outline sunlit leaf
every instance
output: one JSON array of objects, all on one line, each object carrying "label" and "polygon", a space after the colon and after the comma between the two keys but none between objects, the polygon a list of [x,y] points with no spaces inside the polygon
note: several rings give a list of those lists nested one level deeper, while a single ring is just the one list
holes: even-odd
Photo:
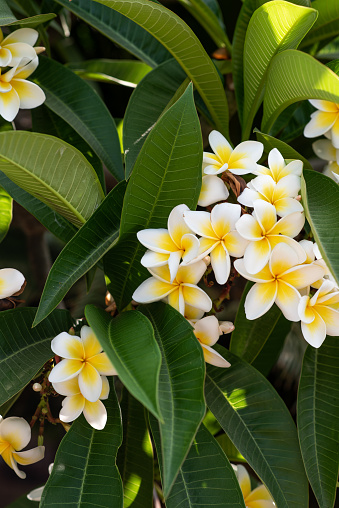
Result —
[{"label": "sunlit leaf", "polygon": [[339,34],[339,4],[337,0],[314,0],[312,3],[312,8],[316,9],[319,14],[316,22],[301,44],[301,48],[309,47],[316,43],[322,42],[335,37]]},{"label": "sunlit leaf", "polygon": [[4,188],[0,186],[0,243],[4,239],[9,229],[12,219],[12,198]]}]

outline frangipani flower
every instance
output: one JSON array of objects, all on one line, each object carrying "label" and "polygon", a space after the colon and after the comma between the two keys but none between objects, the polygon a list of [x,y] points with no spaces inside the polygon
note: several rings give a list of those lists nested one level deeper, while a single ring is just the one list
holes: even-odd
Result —
[{"label": "frangipani flower", "polygon": [[6,72],[5,74],[0,74],[0,115],[6,120],[11,122],[15,118],[18,113],[19,109],[31,109],[40,106],[45,100],[45,93],[35,84],[26,80],[34,71],[38,65],[38,57],[35,58],[25,66],[18,67],[14,67]]},{"label": "frangipani flower", "polygon": [[205,207],[218,202],[226,200],[229,196],[229,192],[226,186],[223,181],[219,177],[212,175],[207,175],[202,177],[202,185],[199,197],[198,206]]},{"label": "frangipani flower", "polygon": [[200,259],[210,253],[211,263],[216,279],[219,284],[224,284],[228,279],[230,272],[230,256],[237,257],[242,257],[248,242],[242,238],[235,229],[235,225],[241,214],[241,205],[226,203],[215,205],[211,213],[200,211],[188,211],[184,213],[184,218],[187,225],[197,234],[201,236],[200,240],[199,255]]},{"label": "frangipani flower", "polygon": [[275,207],[271,204],[262,200],[257,200],[253,203],[254,211],[252,215],[243,215],[236,224],[236,228],[240,235],[250,242],[245,251],[244,256],[244,265],[247,272],[254,274],[262,270],[268,262],[273,248],[280,243],[284,243],[293,248],[298,256],[298,264],[303,263],[306,257],[306,255],[302,247],[292,238],[298,235],[303,227],[305,220],[303,213],[299,212],[295,212],[288,215],[277,221],[277,217]]},{"label": "frangipani flower", "polygon": [[337,183],[339,183],[339,164],[335,162],[329,162],[323,169],[323,174],[331,178]]},{"label": "frangipani flower", "polygon": [[17,464],[26,465],[35,463],[44,458],[45,447],[41,446],[25,451],[19,451],[27,446],[31,439],[31,429],[28,423],[23,418],[17,417],[10,417],[3,419],[0,415],[0,454],[9,467],[11,467],[21,479],[25,478],[26,474],[18,469]]},{"label": "frangipani flower", "polygon": [[67,397],[62,402],[62,407],[59,416],[60,420],[67,423],[74,421],[83,412],[85,418],[92,427],[97,430],[101,430],[105,427],[107,420],[107,413],[105,407],[101,400],[107,400],[110,391],[109,384],[106,376],[101,376],[102,388],[99,398],[94,402],[86,399],[82,394],[79,386],[78,377],[59,383],[53,383],[53,386],[56,392]]},{"label": "frangipani flower", "polygon": [[216,366],[225,368],[230,366],[230,363],[223,358],[220,354],[211,347],[215,344],[223,333],[231,333],[234,329],[234,325],[230,322],[221,322],[219,325],[218,319],[214,316],[207,316],[202,319],[190,321],[194,329],[194,333],[202,347],[204,356],[205,362]]},{"label": "frangipani flower", "polygon": [[49,381],[54,384],[64,382],[76,377],[78,377],[79,388],[82,395],[89,401],[94,403],[98,400],[102,392],[102,375],[116,375],[116,371],[110,362],[106,354],[102,352],[102,348],[91,328],[87,326],[82,326],[80,333],[80,337],[63,332],[54,338],[51,343],[51,347],[54,353],[64,359],[53,368],[49,376]]},{"label": "frangipani flower", "polygon": [[265,175],[261,175],[249,182],[247,187],[238,198],[239,203],[245,206],[253,207],[255,200],[260,199],[270,203],[275,207],[277,215],[283,217],[294,212],[303,212],[303,208],[300,202],[293,198],[296,198],[300,189],[300,177],[293,175],[289,175],[282,178],[276,184],[271,176]]},{"label": "frangipani flower", "polygon": [[259,486],[253,490],[251,490],[251,484],[250,477],[247,471],[244,466],[240,465],[236,466],[232,465],[236,473],[237,477],[244,499],[246,508],[273,508],[276,506],[272,498],[267,489],[263,484]]},{"label": "frangipani flower", "polygon": [[328,161],[328,164],[324,167],[323,172],[325,175],[330,177],[339,183],[339,150],[334,147],[330,139],[322,139],[314,142],[312,145],[314,151],[317,156],[322,159]]},{"label": "frangipani flower", "polygon": [[38,38],[38,33],[36,30],[29,28],[23,28],[16,30],[4,38],[0,28],[0,66],[5,67],[9,66],[14,67],[27,63],[36,57],[36,52],[33,47]]},{"label": "frangipani flower", "polygon": [[245,312],[247,319],[252,320],[259,318],[264,314],[276,303],[286,318],[291,321],[297,322],[300,320],[298,312],[298,306],[301,296],[298,290],[307,287],[324,275],[324,268],[315,264],[299,264],[299,257],[293,248],[286,244],[282,243],[274,247],[268,264],[260,271],[254,275],[250,273],[246,270],[244,259],[235,260],[234,265],[237,271],[244,277],[249,280],[256,282],[247,295],[245,303]]},{"label": "frangipani flower", "polygon": [[168,264],[172,281],[174,280],[181,260],[185,264],[193,260],[197,255],[199,247],[199,241],[193,234],[186,224],[183,218],[183,213],[189,209],[186,205],[182,204],[175,207],[171,212],[168,219],[168,230],[159,228],[157,229],[148,229],[142,230],[137,233],[138,240],[149,249],[145,254],[141,260],[141,264],[147,268],[163,266]]},{"label": "frangipani flower", "polygon": [[183,315],[186,315],[186,307],[193,308],[206,312],[210,311],[212,307],[212,302],[208,295],[196,285],[202,277],[206,269],[206,265],[203,260],[189,265],[181,265],[172,283],[168,266],[164,266],[148,269],[152,276],[146,280],[137,288],[132,297],[136,302],[143,303],[149,303],[161,300],[167,297],[167,302]]},{"label": "frangipani flower", "polygon": [[339,311],[334,309],[333,306],[339,303],[339,291],[333,291],[335,284],[329,280],[325,280],[320,287],[312,297],[306,295],[301,297],[298,307],[298,312],[301,323],[301,329],[304,337],[309,344],[315,348],[319,348],[325,339],[326,335],[335,336],[339,335]]},{"label": "frangipani flower", "polygon": [[308,138],[317,137],[327,133],[331,133],[332,142],[335,148],[339,150],[339,104],[338,104],[323,100],[310,100],[309,102],[318,110],[311,114],[311,120],[305,127],[304,132],[304,136]]},{"label": "frangipani flower", "polygon": [[269,152],[268,159],[268,164],[269,168],[259,165],[257,167],[257,171],[253,174],[260,175],[266,175],[271,176],[276,183],[277,183],[283,178],[290,175],[294,175],[300,177],[302,173],[303,166],[303,162],[299,160],[294,160],[286,164],[284,159],[278,149],[274,148]]},{"label": "frangipani flower", "polygon": [[15,269],[9,268],[0,269],[0,299],[6,298],[16,294],[20,291],[22,287],[25,282],[25,278],[21,272]]},{"label": "frangipani flower", "polygon": [[242,175],[255,172],[257,168],[257,162],[261,157],[263,153],[263,144],[256,141],[247,141],[240,143],[234,150],[224,136],[217,131],[213,130],[209,136],[209,143],[214,153],[203,152],[203,170],[204,174],[215,175],[228,171],[236,175]]}]

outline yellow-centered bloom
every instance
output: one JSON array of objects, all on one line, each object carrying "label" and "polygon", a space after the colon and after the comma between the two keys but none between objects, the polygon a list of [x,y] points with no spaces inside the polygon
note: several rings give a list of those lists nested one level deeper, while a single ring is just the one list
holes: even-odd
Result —
[{"label": "yellow-centered bloom", "polygon": [[264,166],[258,165],[257,170],[254,174],[259,175],[266,175],[272,177],[275,183],[278,183],[282,179],[287,176],[293,175],[299,177],[301,177],[303,166],[303,162],[299,160],[293,160],[286,164],[284,159],[278,149],[274,148],[269,152],[268,159],[268,169]]},{"label": "yellow-centered bloom", "polygon": [[326,134],[330,134],[332,139],[333,146],[337,149],[339,149],[339,104],[323,100],[310,100],[309,102],[318,110],[311,114],[311,120],[305,127],[304,132],[304,136],[308,138],[317,137]]},{"label": "yellow-centered bloom", "polygon": [[237,477],[244,499],[246,508],[273,508],[276,506],[270,494],[265,486],[261,485],[252,490],[251,489],[251,484],[250,477],[245,467],[241,465],[233,466],[235,470]]},{"label": "yellow-centered bloom", "polygon": [[4,38],[1,28],[0,30],[0,66],[5,67],[9,66],[14,67],[25,64],[32,60],[36,57],[36,51],[33,47],[38,38],[38,32],[31,28],[23,28],[16,30]]},{"label": "yellow-centered bloom", "polygon": [[230,366],[230,363],[226,360],[216,351],[212,347],[223,333],[231,333],[234,329],[234,325],[230,322],[223,322],[219,323],[218,319],[214,316],[208,316],[198,320],[190,320],[190,322],[194,328],[194,333],[202,347],[204,356],[205,362],[216,366],[226,368]]},{"label": "yellow-centered bloom", "polygon": [[0,297],[1,299],[9,297],[18,293],[21,289],[25,282],[25,278],[21,272],[15,269],[9,268],[0,269]]}]

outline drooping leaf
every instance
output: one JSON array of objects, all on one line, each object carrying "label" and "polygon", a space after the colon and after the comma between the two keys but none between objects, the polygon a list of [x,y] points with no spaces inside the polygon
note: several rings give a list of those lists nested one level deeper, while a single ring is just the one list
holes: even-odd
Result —
[{"label": "drooping leaf", "polygon": [[98,208],[89,219],[64,248],[53,265],[49,273],[41,298],[37,313],[34,322],[34,326],[43,320],[62,300],[74,283],[90,270],[117,241],[119,234],[120,220],[125,190],[127,183],[124,181],[114,187]]},{"label": "drooping leaf", "polygon": [[339,284],[339,260],[338,249],[339,227],[339,214],[338,210],[339,194],[339,186],[330,178],[314,171],[307,170],[303,172],[301,193],[302,197],[302,201],[305,211],[306,217],[311,227],[315,239],[326,264]]},{"label": "drooping leaf", "polygon": [[185,203],[190,209],[195,209],[200,190],[202,161],[202,146],[199,122],[193,100],[192,86],[191,84],[180,98],[159,120],[148,136],[141,150],[131,176],[126,192],[121,221],[120,239],[117,245],[105,256],[104,261],[105,272],[111,282],[109,288],[116,302],[118,309],[122,309],[130,302],[133,292],[146,277],[148,273],[146,269],[141,266],[140,259],[145,250],[143,246],[137,240],[136,234],[140,229],[166,227],[168,217],[174,206]]},{"label": "drooping leaf", "polygon": [[335,499],[337,486],[339,457],[339,389],[338,380],[339,350],[338,337],[328,337],[319,349],[308,346],[304,358],[298,393],[298,405],[297,409],[299,438],[304,462],[310,483],[317,498],[320,508],[333,508]]},{"label": "drooping leaf", "polygon": [[148,31],[165,46],[178,62],[192,81],[204,102],[212,118],[216,128],[228,137],[228,107],[225,94],[221,80],[217,70],[198,39],[185,22],[171,11],[159,4],[148,0],[94,0],[99,3],[107,6],[124,15]]},{"label": "drooping leaf", "polygon": [[35,72],[33,81],[43,89],[46,95],[45,105],[58,115],[74,129],[90,146],[118,181],[123,179],[124,175],[120,151],[119,139],[114,121],[106,106],[90,85],[83,80],[72,71],[54,60],[40,56],[38,68]]},{"label": "drooping leaf", "polygon": [[174,308],[161,302],[141,307],[142,312],[151,321],[162,356],[159,384],[159,405],[163,421],[159,423],[160,428],[163,464],[163,491],[166,499],[188,451],[205,412],[205,404],[203,394],[203,387],[205,367],[202,350],[188,322]]},{"label": "drooping leaf", "polygon": [[310,47],[314,44],[331,39],[339,35],[339,3],[335,0],[316,0],[312,2],[312,7],[318,11],[318,18],[314,25],[301,44],[301,48],[306,48]]},{"label": "drooping leaf", "polygon": [[123,392],[122,400],[120,404],[122,413],[123,431],[123,441],[118,453],[117,462],[123,484],[124,492],[124,508],[152,508],[153,504],[153,450],[149,432],[146,423],[146,416],[144,407],[125,389]]},{"label": "drooping leaf", "polygon": [[121,478],[116,463],[117,452],[122,440],[122,433],[120,411],[114,388],[112,386],[109,397],[105,402],[108,418],[105,428],[101,430],[95,430],[88,424],[82,415],[74,422],[62,441],[58,449],[51,474],[44,489],[40,506],[42,508],[55,508],[60,505],[61,498],[63,506],[81,507],[85,506],[93,508],[123,508],[123,494]]},{"label": "drooping leaf", "polygon": [[205,386],[205,392],[207,404],[239,451],[266,485],[279,508],[289,508],[293,505],[297,508],[308,508],[308,483],[304,470],[295,426],[288,410],[270,383],[248,363],[233,355],[220,346],[216,346],[217,351],[231,363],[231,367],[227,369],[222,369],[208,365]]},{"label": "drooping leaf", "polygon": [[104,197],[102,189],[95,171],[84,156],[73,147],[55,137],[24,131],[0,132],[0,170],[16,184],[49,206],[77,226],[81,226],[92,214]]},{"label": "drooping leaf", "polygon": [[56,310],[42,323],[33,329],[31,328],[36,309],[32,308],[20,308],[6,311],[0,312],[0,369],[1,373],[0,394],[0,405],[7,401],[27,384],[39,370],[53,355],[50,345],[51,339],[63,331],[67,331],[73,324],[68,311],[62,310]]},{"label": "drooping leaf", "polygon": [[312,99],[321,99],[333,102],[339,102],[339,78],[334,72],[311,56],[297,50],[287,50],[275,56],[271,63],[268,74],[264,102],[264,113],[261,131],[268,132],[281,112],[289,105],[301,100]]},{"label": "drooping leaf", "polygon": [[35,28],[41,24],[45,23],[49,21],[50,21],[56,17],[56,14],[52,13],[46,13],[44,14],[40,14],[26,18],[20,19],[5,23],[1,22],[1,26],[13,26],[21,28]]},{"label": "drooping leaf", "polygon": [[9,229],[10,225],[12,221],[12,198],[4,188],[0,186],[0,243],[4,239]]},{"label": "drooping leaf", "polygon": [[161,419],[161,413],[159,409],[158,392],[159,374],[161,362],[161,355],[158,345],[154,338],[154,332],[148,319],[138,311],[131,311],[125,312],[113,319],[105,312],[90,305],[85,310],[86,318],[97,336],[99,341],[118,373],[119,377],[129,391],[157,417]]},{"label": "drooping leaf", "polygon": [[257,129],[254,129],[255,135],[256,133],[257,140],[263,143],[265,152],[268,154],[272,149],[277,148],[285,159],[303,160],[304,167],[308,169],[313,169],[309,161],[290,146],[284,142],[269,135],[261,132]]}]

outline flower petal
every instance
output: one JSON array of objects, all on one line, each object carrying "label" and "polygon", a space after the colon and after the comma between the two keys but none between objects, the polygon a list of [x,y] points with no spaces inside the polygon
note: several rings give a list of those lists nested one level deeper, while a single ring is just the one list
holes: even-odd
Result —
[{"label": "flower petal", "polygon": [[283,177],[279,180],[275,186],[274,193],[274,200],[280,199],[286,197],[294,198],[297,196],[301,186],[301,181],[300,177],[292,174]]},{"label": "flower petal", "polygon": [[200,281],[206,270],[206,264],[202,261],[198,261],[187,265],[180,265],[178,270],[176,279],[178,283],[196,284]]},{"label": "flower petal", "polygon": [[229,162],[228,167],[228,171],[235,175],[244,175],[250,173],[254,174],[257,170],[257,163],[252,160],[252,159],[244,157],[245,158],[234,160],[236,161]]},{"label": "flower petal", "polygon": [[54,353],[59,356],[63,358],[76,360],[80,360],[84,359],[85,355],[85,351],[84,347],[83,342],[80,337],[75,335],[71,335],[66,332],[60,332],[51,342],[51,348]]},{"label": "flower petal", "polygon": [[12,55],[8,48],[1,47],[0,50],[0,66],[3,67],[7,67],[10,63],[12,59]]},{"label": "flower petal", "polygon": [[301,322],[301,330],[304,337],[307,342],[312,346],[316,348],[320,347],[324,341],[326,337],[326,326],[324,321],[317,312],[314,313],[315,317],[314,320],[310,323]]},{"label": "flower petal", "polygon": [[213,164],[215,165],[205,165],[203,168],[203,173],[206,175],[215,176],[224,172],[227,171],[228,167],[228,164],[226,163],[222,165]]},{"label": "flower petal", "polygon": [[315,108],[320,110],[324,112],[338,112],[338,108],[337,104],[329,101],[323,100],[314,99],[310,99],[309,101]]},{"label": "flower petal", "polygon": [[33,501],[40,502],[41,500],[42,495],[44,487],[45,486],[43,486],[35,489],[34,489],[27,494],[27,499],[31,501]]},{"label": "flower petal", "polygon": [[0,93],[0,114],[6,121],[12,122],[18,113],[20,105],[20,100],[18,95],[16,91],[12,88],[9,92],[5,93]]},{"label": "flower petal", "polygon": [[87,421],[93,428],[97,430],[101,430],[105,427],[107,420],[107,414],[106,409],[103,403],[99,400],[94,402],[85,401],[85,404],[83,412],[84,416]]},{"label": "flower petal", "polygon": [[170,254],[167,254],[159,253],[149,250],[147,250],[143,257],[142,257],[140,261],[143,266],[147,268],[158,267],[158,266],[162,266],[167,265]]},{"label": "flower petal", "polygon": [[304,136],[308,138],[318,137],[322,135],[330,129],[331,129],[335,122],[337,117],[338,112],[329,112],[317,111],[312,113],[310,122],[305,126],[304,131]]},{"label": "flower petal", "polygon": [[245,206],[252,207],[255,200],[261,198],[259,193],[256,191],[247,187],[246,187],[237,199],[239,203]]},{"label": "flower petal", "polygon": [[192,234],[186,234],[182,237],[181,242],[182,250],[184,250],[184,254],[182,255],[183,263],[188,263],[190,262],[198,256],[199,249],[200,245],[200,243],[197,237]]},{"label": "flower petal", "polygon": [[268,158],[268,163],[273,179],[277,182],[279,181],[280,177],[280,173],[284,170],[285,166],[285,161],[281,154],[277,148],[273,148],[269,153]]},{"label": "flower petal", "polygon": [[178,288],[169,295],[168,296],[168,304],[175,308],[175,309],[183,315],[185,314],[185,303],[182,289],[179,285]]},{"label": "flower petal", "polygon": [[253,506],[260,508],[262,506],[262,508],[270,507],[275,508],[275,505],[270,494],[267,489],[264,485],[260,485],[251,492],[246,498],[246,503],[251,503],[254,501],[270,501],[271,504],[265,504],[261,505],[260,502],[259,504]]},{"label": "flower petal", "polygon": [[230,258],[228,252],[226,252],[222,244],[220,243],[210,252],[211,263],[217,283],[222,285],[226,283],[230,273]]},{"label": "flower petal", "polygon": [[192,231],[200,236],[212,239],[217,239],[214,231],[211,224],[211,214],[207,212],[201,211],[188,211],[184,213],[184,219],[187,225]]},{"label": "flower petal", "polygon": [[298,312],[298,307],[300,300],[301,296],[297,289],[281,280],[278,280],[278,289],[275,302],[282,312],[286,319],[295,322],[301,321]]},{"label": "flower petal", "polygon": [[280,275],[280,279],[289,284],[293,286],[297,289],[301,289],[306,287],[310,285],[319,279],[321,279],[324,274],[324,268],[314,263],[311,264],[299,265],[291,268],[286,271]]},{"label": "flower petal", "polygon": [[35,463],[43,459],[44,457],[45,451],[45,447],[43,446],[39,446],[32,449],[26,451],[13,453],[13,456],[17,463],[21,464],[22,465],[27,465]]},{"label": "flower petal", "polygon": [[225,248],[232,257],[242,257],[249,242],[242,237],[237,231],[230,231],[225,237],[223,241]]},{"label": "flower petal", "polygon": [[117,371],[116,370],[111,363],[106,354],[106,353],[102,352],[102,353],[96,355],[89,358],[87,362],[95,368],[101,375],[108,376],[117,375]]},{"label": "flower petal", "polygon": [[36,69],[38,67],[39,61],[38,57],[35,57],[32,61],[22,66],[18,67],[16,71],[15,72],[15,79],[25,79],[29,77]]},{"label": "flower petal", "polygon": [[274,281],[267,283],[256,283],[250,290],[246,297],[245,304],[245,313],[247,319],[252,320],[259,318],[263,315],[271,308],[275,301],[277,293],[277,287],[278,285],[276,281]]},{"label": "flower petal", "polygon": [[196,319],[200,319],[203,317],[204,313],[205,312],[201,310],[191,306],[186,303],[185,306],[185,313],[184,315],[186,319],[191,320]]},{"label": "flower petal", "polygon": [[141,244],[149,249],[155,252],[166,254],[176,251],[180,248],[180,245],[176,245],[173,241],[167,229],[158,228],[160,229],[146,229],[142,230],[137,233],[137,237]]},{"label": "flower petal", "polygon": [[189,284],[182,285],[182,290],[185,303],[192,307],[194,307],[204,311],[205,312],[209,312],[212,307],[212,302],[209,296],[200,288],[196,286]]},{"label": "flower petal", "polygon": [[81,393],[76,395],[68,397],[65,399],[59,414],[59,417],[62,422],[68,423],[73,421],[80,416],[84,408],[85,403],[85,399]]},{"label": "flower petal", "polygon": [[255,274],[249,274],[245,267],[244,260],[242,259],[238,259],[234,261],[234,266],[238,273],[244,277],[245,278],[252,281],[262,283],[266,283],[271,282],[275,280],[272,275],[269,269],[269,266],[267,265],[259,272]]},{"label": "flower petal", "polygon": [[213,130],[209,135],[209,143],[214,153],[219,157],[222,162],[227,163],[232,152],[232,147],[226,139],[219,131]]},{"label": "flower petal", "polygon": [[235,223],[239,220],[241,213],[241,209],[240,205],[236,204],[226,203],[222,203],[215,206],[214,207],[211,213],[211,224],[217,238],[222,238],[230,231],[235,229]]},{"label": "flower petal", "polygon": [[[168,264],[170,275],[170,283],[174,283],[173,282],[177,274],[178,269],[180,264],[182,251],[175,251],[177,252],[173,252],[169,255]],[[197,250],[199,248],[198,244],[197,246]]]},{"label": "flower petal", "polygon": [[[339,147],[339,114],[338,114],[335,122],[331,130],[331,136],[333,145],[338,151]],[[337,163],[338,161],[338,153],[337,155]]]},{"label": "flower petal", "polygon": [[325,323],[326,327],[326,331],[327,335],[332,336],[338,336],[339,330],[339,311],[336,310],[324,305],[316,305],[316,310]]},{"label": "flower petal", "polygon": [[83,368],[84,363],[82,361],[78,360],[65,359],[60,362],[54,366],[48,378],[51,383],[57,383],[67,381],[72,378],[78,376]]},{"label": "flower petal", "polygon": [[201,237],[199,241],[199,245],[198,258],[200,260],[206,256],[220,243],[218,240]]},{"label": "flower petal", "polygon": [[261,226],[254,216],[246,214],[242,216],[237,222],[235,227],[239,234],[245,239],[251,241],[258,241],[262,240],[263,236],[263,231]]},{"label": "flower petal", "polygon": [[110,386],[108,380],[106,376],[101,376],[102,380],[102,390],[100,396],[100,400],[104,400],[108,399],[109,394],[110,390]]},{"label": "flower petal", "polygon": [[7,442],[17,451],[27,446],[31,438],[31,429],[28,423],[24,418],[18,417],[9,417],[2,420],[0,424],[0,437],[2,440]]},{"label": "flower petal", "polygon": [[244,255],[244,264],[246,271],[250,274],[255,274],[261,271],[265,267],[269,260],[271,252],[270,242],[265,238],[257,242],[251,242],[246,248]]},{"label": "flower petal", "polygon": [[302,173],[303,166],[303,162],[300,160],[294,160],[290,162],[283,168],[282,168],[279,175],[279,179],[292,174],[300,177]]},{"label": "flower petal", "polygon": [[293,238],[297,236],[303,228],[305,221],[305,217],[303,213],[299,212],[294,212],[280,219],[276,224],[272,226],[269,232],[270,235],[279,235],[279,234],[287,236]]},{"label": "flower petal", "polygon": [[219,325],[218,319],[214,316],[207,316],[202,319],[198,320],[194,325],[194,333],[201,343],[205,345],[212,346],[217,342],[220,336]]},{"label": "flower petal", "polygon": [[329,139],[321,139],[316,141],[312,144],[312,146],[313,150],[318,157],[324,160],[331,161],[335,161],[336,159],[336,150]]},{"label": "flower petal", "polygon": [[287,215],[297,212],[304,212],[303,207],[299,201],[295,199],[287,197],[288,198],[285,198],[279,199],[274,202],[274,205],[276,209],[277,215],[281,217],[285,217]]},{"label": "flower petal", "polygon": [[168,231],[173,242],[177,245],[180,250],[181,246],[181,240],[184,234],[191,233],[190,228],[186,224],[184,218],[184,212],[189,211],[189,208],[184,203],[173,208],[168,218]]},{"label": "flower petal", "polygon": [[248,498],[247,497],[251,491],[251,484],[250,477],[245,467],[239,464],[240,465],[237,465],[236,473],[239,484],[244,498]]},{"label": "flower petal", "polygon": [[61,395],[66,396],[71,396],[76,395],[80,393],[80,390],[78,381],[78,377],[75,377],[71,379],[70,380],[58,383],[53,383],[53,387],[55,391]]},{"label": "flower petal", "polygon": [[22,42],[16,42],[14,43],[6,44],[6,48],[11,52],[12,58],[9,64],[12,67],[17,67],[22,62],[23,58],[25,63],[32,60],[36,57],[36,53],[34,48],[30,45]]},{"label": "flower petal", "polygon": [[270,233],[273,227],[275,226],[277,219],[275,207],[270,203],[259,199],[254,202],[254,209],[253,216],[258,222],[261,227],[263,232]]},{"label": "flower petal", "polygon": [[200,206],[205,207],[220,201],[226,200],[229,196],[229,192],[227,188],[222,179],[214,175],[207,175],[202,177],[202,185],[199,197],[198,204]]},{"label": "flower petal", "polygon": [[40,106],[46,100],[46,96],[40,87],[34,83],[22,79],[18,79],[14,78],[16,79],[12,79],[11,84],[17,93],[19,97],[20,101],[20,109],[31,109]]},{"label": "flower petal", "polygon": [[226,360],[216,351],[211,347],[205,345],[201,343],[201,344],[203,351],[205,362],[218,367],[227,368],[231,366],[231,364]]},{"label": "flower petal", "polygon": [[132,296],[132,299],[140,303],[151,303],[162,299],[176,289],[176,286],[169,283],[163,282],[155,278],[156,277],[151,277],[144,281],[135,291]]},{"label": "flower petal", "polygon": [[84,366],[79,375],[79,387],[82,394],[85,398],[91,402],[95,402],[99,399],[102,389],[102,380],[96,368],[94,368],[89,362],[85,362]]},{"label": "flower petal", "polygon": [[15,269],[11,268],[7,268],[3,269],[0,269],[0,298],[5,298],[13,295],[19,291],[22,287],[25,281],[25,278],[21,272]]},{"label": "flower petal", "polygon": [[261,142],[255,141],[246,141],[242,142],[236,146],[231,155],[230,161],[246,158],[248,158],[255,162],[256,162],[261,158],[263,154],[264,146]]},{"label": "flower petal", "polygon": [[34,46],[38,38],[38,32],[35,30],[31,28],[21,28],[17,30],[16,30],[5,37],[5,38],[2,42],[2,46],[5,45],[14,43],[18,42],[22,42],[31,45],[29,46]]}]

